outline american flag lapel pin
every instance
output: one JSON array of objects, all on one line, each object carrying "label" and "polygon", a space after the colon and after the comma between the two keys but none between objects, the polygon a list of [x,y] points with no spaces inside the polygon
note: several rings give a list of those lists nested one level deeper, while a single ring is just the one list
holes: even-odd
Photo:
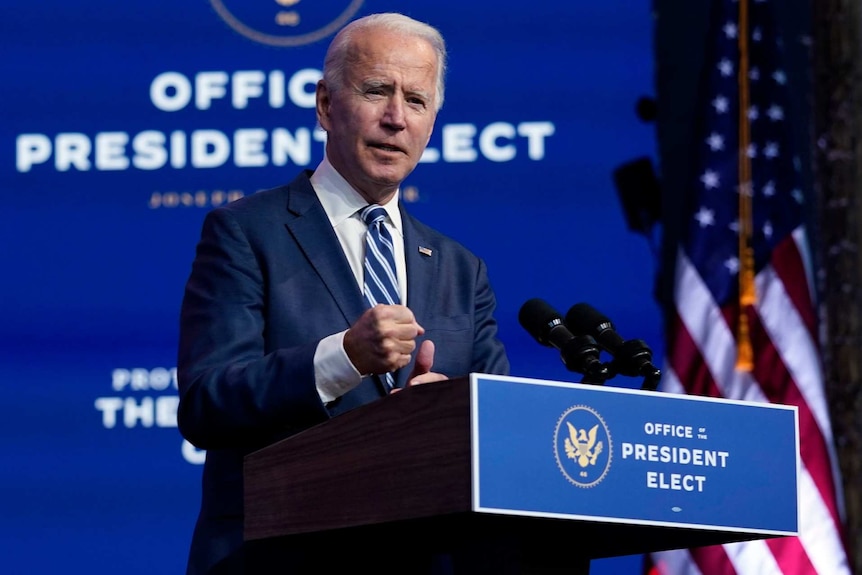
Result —
[{"label": "american flag lapel pin", "polygon": [[432,250],[429,248],[423,246],[419,246],[418,249],[419,253],[423,255],[428,257],[432,256]]}]

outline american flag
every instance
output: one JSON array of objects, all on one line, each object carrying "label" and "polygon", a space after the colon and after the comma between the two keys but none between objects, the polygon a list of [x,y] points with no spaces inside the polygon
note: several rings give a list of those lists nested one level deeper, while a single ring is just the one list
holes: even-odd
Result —
[{"label": "american flag", "polygon": [[662,384],[663,391],[798,405],[801,460],[799,483],[799,536],[651,554],[652,569],[663,575],[806,574],[837,575],[850,573],[843,538],[840,482],[824,388],[806,223],[811,195],[801,184],[799,159],[794,154],[788,103],[788,78],[781,64],[782,49],[773,14],[781,5],[769,0],[716,0],[712,14],[711,52],[707,56],[699,137],[685,233],[677,254],[674,284],[674,315],[667,327],[669,337]]}]

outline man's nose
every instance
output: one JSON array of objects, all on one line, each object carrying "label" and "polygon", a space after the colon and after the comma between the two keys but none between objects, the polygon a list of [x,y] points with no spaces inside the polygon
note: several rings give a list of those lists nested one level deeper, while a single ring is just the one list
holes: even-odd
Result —
[{"label": "man's nose", "polygon": [[383,119],[385,124],[392,128],[400,130],[406,128],[405,117],[405,109],[406,103],[403,98],[398,95],[395,95],[388,100]]}]

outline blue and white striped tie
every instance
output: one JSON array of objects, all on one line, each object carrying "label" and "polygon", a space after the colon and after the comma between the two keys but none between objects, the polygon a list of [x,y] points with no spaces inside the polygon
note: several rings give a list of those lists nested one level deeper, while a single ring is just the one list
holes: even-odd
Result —
[{"label": "blue and white striped tie", "polygon": [[[396,304],[400,302],[392,236],[383,223],[386,217],[386,211],[380,205],[372,204],[363,209],[360,215],[369,228],[366,234],[366,249],[364,265],[364,296],[370,308],[378,304]],[[389,389],[394,388],[394,380],[391,373],[385,373],[384,378]]]}]

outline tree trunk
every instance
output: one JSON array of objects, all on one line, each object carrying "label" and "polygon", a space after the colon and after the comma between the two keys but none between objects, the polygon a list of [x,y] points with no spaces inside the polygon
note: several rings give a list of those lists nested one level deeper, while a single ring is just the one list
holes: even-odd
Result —
[{"label": "tree trunk", "polygon": [[812,76],[815,191],[818,198],[817,244],[818,248],[817,282],[819,290],[826,391],[842,477],[847,519],[847,544],[850,563],[856,573],[862,573],[862,466],[862,361],[862,231],[862,186],[862,162],[860,140],[862,133],[862,95],[860,28],[860,8],[853,0],[814,0],[812,4]]}]

